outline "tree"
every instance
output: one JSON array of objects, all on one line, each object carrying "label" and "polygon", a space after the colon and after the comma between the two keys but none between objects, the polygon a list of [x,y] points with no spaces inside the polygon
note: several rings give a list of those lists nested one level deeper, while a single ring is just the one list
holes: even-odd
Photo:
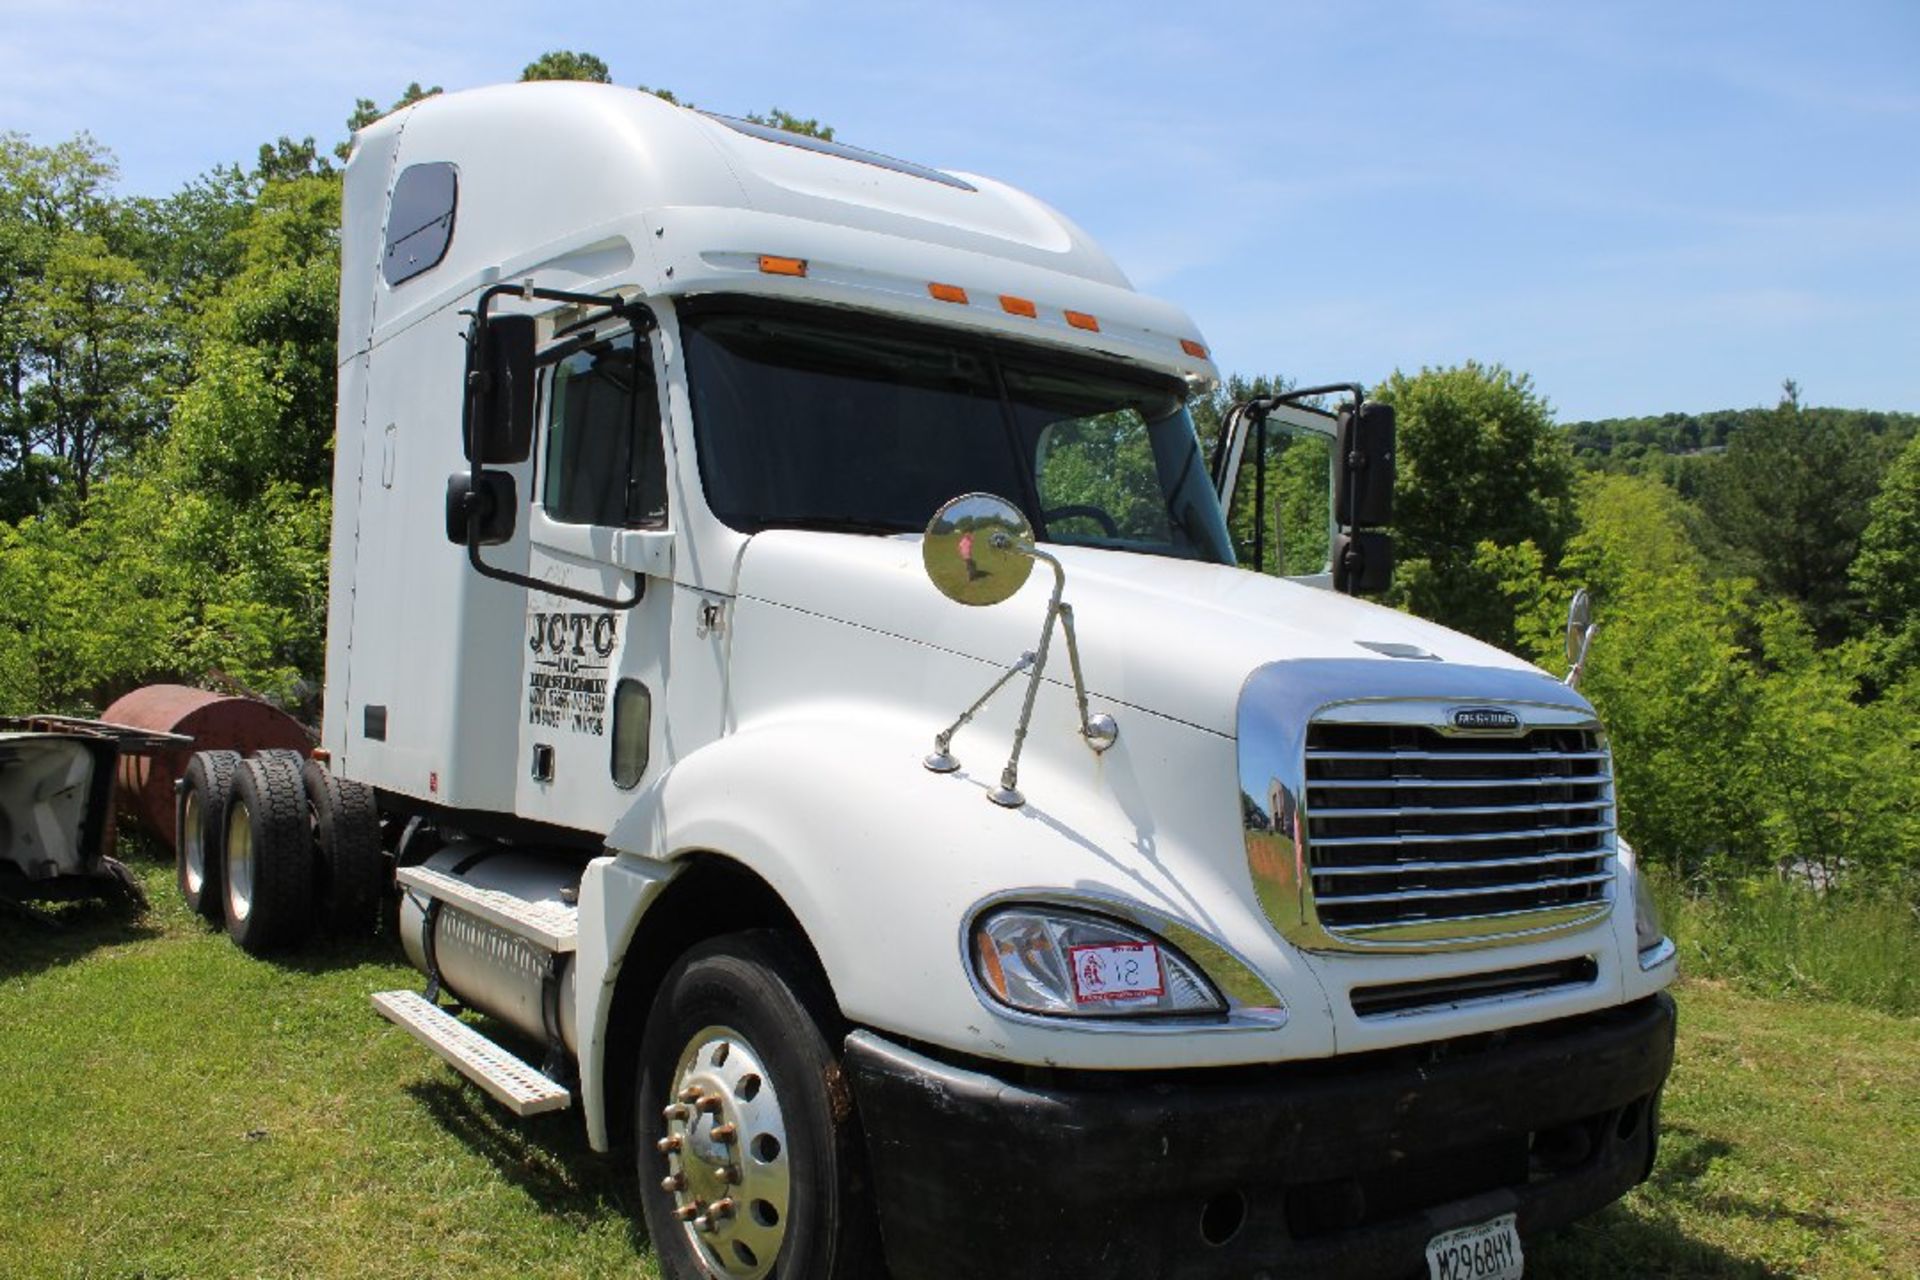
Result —
[{"label": "tree", "polygon": [[1880,491],[1869,506],[1867,523],[1861,535],[1859,552],[1850,569],[1850,583],[1861,600],[1866,618],[1875,629],[1881,653],[1880,676],[1890,680],[1909,668],[1920,669],[1920,434],[1911,439],[1887,473]]},{"label": "tree", "polygon": [[1372,396],[1396,408],[1398,471],[1393,528],[1397,562],[1392,599],[1415,612],[1509,649],[1516,641],[1515,616],[1490,576],[1481,543],[1504,549],[1532,543],[1552,573],[1574,526],[1572,457],[1566,440],[1553,426],[1551,410],[1526,375],[1470,361],[1455,368],[1424,369],[1415,377],[1396,371]]},{"label": "tree", "polygon": [[607,63],[591,53],[556,50],[542,54],[523,69],[520,79],[524,81],[555,80],[612,83]]},{"label": "tree", "polygon": [[[345,161],[351,153],[353,135],[380,118],[427,98],[444,92],[441,87],[423,88],[417,80],[410,83],[395,102],[383,111],[378,108],[373,99],[359,98],[347,120],[348,138],[335,146],[334,153],[338,159]],[[522,79],[542,78],[523,74]]]},{"label": "tree", "polygon": [[1887,439],[1866,429],[1857,416],[1800,407],[1792,386],[1776,409],[1732,436],[1726,454],[1704,475],[1700,502],[1723,572],[1752,575],[1765,591],[1797,603],[1823,643],[1834,643],[1853,632],[1861,607],[1847,576],[1891,451]]},{"label": "tree", "polygon": [[0,135],[0,380],[0,515],[18,516],[60,498],[82,501],[107,458],[130,449],[164,421],[164,334],[160,320],[161,292],[129,251],[126,219],[109,189],[116,172],[112,155],[85,134],[53,147],[37,147],[19,134]]}]

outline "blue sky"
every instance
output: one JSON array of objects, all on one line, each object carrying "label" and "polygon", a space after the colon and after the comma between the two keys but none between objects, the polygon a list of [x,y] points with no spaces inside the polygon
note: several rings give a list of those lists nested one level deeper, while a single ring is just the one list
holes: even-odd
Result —
[{"label": "blue sky", "polygon": [[0,126],[48,143],[85,128],[118,153],[125,191],[157,195],[282,133],[334,142],[356,96],[388,101],[411,79],[455,89],[511,79],[541,50],[578,47],[605,58],[619,83],[665,85],[705,106],[737,113],[777,105],[833,123],[843,140],[927,163],[989,174],[1033,191],[1088,227],[1139,285],[1192,311],[1226,369],[1328,382],[1479,358],[1529,372],[1563,419],[1771,404],[1789,375],[1812,403],[1920,411],[1920,3],[1606,3],[1205,3],[923,3],[895,0],[521,4],[323,0],[0,0]]}]

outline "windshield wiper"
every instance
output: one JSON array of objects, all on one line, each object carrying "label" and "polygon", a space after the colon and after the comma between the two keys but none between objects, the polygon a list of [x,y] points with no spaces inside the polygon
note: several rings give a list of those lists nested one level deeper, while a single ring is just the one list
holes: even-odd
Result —
[{"label": "windshield wiper", "polygon": [[919,531],[917,527],[850,515],[799,514],[768,517],[755,520],[758,530],[781,528],[843,532],[878,535],[892,535]]}]

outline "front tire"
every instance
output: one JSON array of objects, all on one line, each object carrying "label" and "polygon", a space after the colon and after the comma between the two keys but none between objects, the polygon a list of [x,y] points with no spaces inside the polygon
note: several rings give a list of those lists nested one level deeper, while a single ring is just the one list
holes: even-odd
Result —
[{"label": "front tire", "polygon": [[876,1231],[864,1180],[864,1152],[830,1031],[838,1017],[809,959],[786,935],[754,931],[714,939],[693,949],[670,969],[643,1031],[636,1111],[641,1204],[657,1258],[666,1280],[865,1280],[879,1273]]}]

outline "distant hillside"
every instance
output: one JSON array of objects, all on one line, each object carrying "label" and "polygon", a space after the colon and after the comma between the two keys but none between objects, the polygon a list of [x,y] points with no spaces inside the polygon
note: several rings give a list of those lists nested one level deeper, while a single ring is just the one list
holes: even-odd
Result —
[{"label": "distant hillside", "polygon": [[[1736,432],[1772,416],[1774,409],[1752,408],[1720,410],[1701,414],[1669,413],[1665,415],[1575,422],[1560,424],[1570,437],[1577,457],[1587,467],[1609,470],[1638,470],[1649,455],[1685,456],[1720,452]],[[1920,430],[1920,414],[1817,407],[1807,407],[1800,412],[1878,435],[1887,435],[1903,440]]]}]

